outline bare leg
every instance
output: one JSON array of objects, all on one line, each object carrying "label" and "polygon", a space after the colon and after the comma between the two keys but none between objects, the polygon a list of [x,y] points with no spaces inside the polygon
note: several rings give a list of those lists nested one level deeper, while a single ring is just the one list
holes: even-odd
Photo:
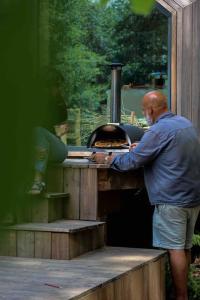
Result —
[{"label": "bare leg", "polygon": [[191,262],[191,250],[189,249],[185,249],[185,252],[187,260],[188,266],[188,270],[189,270]]},{"label": "bare leg", "polygon": [[187,252],[186,254],[186,250],[169,250],[169,254],[171,270],[172,276],[176,294],[176,300],[188,300],[187,287],[188,274],[189,266],[189,256]]}]

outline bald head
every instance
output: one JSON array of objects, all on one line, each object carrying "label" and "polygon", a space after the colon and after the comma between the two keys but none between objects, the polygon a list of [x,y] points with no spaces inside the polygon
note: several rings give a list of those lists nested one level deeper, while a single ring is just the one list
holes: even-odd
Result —
[{"label": "bald head", "polygon": [[161,93],[162,92],[156,91],[151,91],[144,95],[143,101],[142,105],[147,107],[151,106],[155,108],[156,109],[167,109],[167,100],[166,96]]},{"label": "bald head", "polygon": [[148,115],[148,116],[152,121],[153,124],[159,116],[164,113],[168,111],[167,103],[167,99],[165,95],[158,91],[151,91],[144,95],[142,103],[142,107],[143,109],[144,115]]}]

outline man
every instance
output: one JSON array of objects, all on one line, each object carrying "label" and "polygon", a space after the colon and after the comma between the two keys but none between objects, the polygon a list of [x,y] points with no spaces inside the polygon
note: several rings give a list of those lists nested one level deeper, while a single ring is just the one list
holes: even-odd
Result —
[{"label": "man", "polygon": [[176,300],[187,300],[187,280],[190,261],[190,250],[192,246],[192,236],[200,208],[200,147],[197,135],[193,126],[190,121],[183,117],[171,113],[167,108],[167,100],[165,96],[157,91],[153,91],[146,94],[143,99],[142,105],[143,113],[151,127],[144,135],[139,144],[131,149],[129,153],[118,155],[111,160],[110,156],[105,158],[113,169],[122,171],[139,168],[144,166],[144,172],[145,182],[151,204],[155,206],[153,221],[153,246],[168,250],[172,275],[176,294]]}]

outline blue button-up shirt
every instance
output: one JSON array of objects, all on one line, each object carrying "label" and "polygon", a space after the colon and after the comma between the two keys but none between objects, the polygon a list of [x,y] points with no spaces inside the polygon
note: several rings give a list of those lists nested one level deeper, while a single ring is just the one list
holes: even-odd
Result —
[{"label": "blue button-up shirt", "polygon": [[144,174],[145,182],[151,204],[169,204],[184,207],[192,207],[200,204],[200,146],[196,132],[191,122],[182,116],[175,115],[170,112],[168,112],[161,115],[156,122],[143,136],[138,146],[129,152],[115,157],[112,162],[111,167],[116,170],[125,171],[144,167]]}]

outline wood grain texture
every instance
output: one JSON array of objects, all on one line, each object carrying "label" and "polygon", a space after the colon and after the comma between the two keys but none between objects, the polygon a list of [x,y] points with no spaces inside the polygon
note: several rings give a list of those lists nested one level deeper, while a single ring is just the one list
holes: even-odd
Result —
[{"label": "wood grain texture", "polygon": [[191,0],[174,0],[174,2],[175,2],[183,8],[188,6],[192,3]]},{"label": "wood grain texture", "polygon": [[149,300],[164,300],[165,298],[165,294],[163,290],[164,285],[163,278],[163,274],[161,274],[161,269],[163,272],[163,260],[162,262],[159,260],[158,260],[151,262],[148,266],[148,280],[149,284],[148,288]]},{"label": "wood grain texture", "polygon": [[199,19],[200,13],[200,1],[194,1],[193,6],[193,37],[192,58],[192,120],[195,127],[197,128],[199,137],[200,137],[200,83],[199,85],[200,79],[200,50],[199,52],[200,46],[200,17]]},{"label": "wood grain texture", "polygon": [[165,300],[166,296],[165,298],[165,278],[166,280],[165,276],[166,262],[166,257],[162,257],[161,259],[160,257],[160,286],[161,296],[161,300]]},{"label": "wood grain texture", "polygon": [[171,73],[171,88],[170,86],[171,92],[171,109],[175,114],[177,111],[177,11],[182,7],[172,0],[158,0],[155,2],[157,2],[169,12],[170,12],[171,16],[171,27],[172,31],[171,32],[171,50],[170,48],[171,56],[171,67],[170,65]]},{"label": "wood grain texture", "polygon": [[182,25],[183,21],[183,14],[182,9],[178,9],[180,10],[177,10],[177,113],[180,114],[181,114],[182,110],[182,101],[186,101],[182,99],[182,92],[182,63],[183,63],[182,59],[183,45],[182,46],[183,40],[183,29]]},{"label": "wood grain texture", "polygon": [[12,230],[1,230],[0,233],[0,255],[5,256],[16,256],[17,252],[16,245],[17,247],[16,236],[16,232]]},{"label": "wood grain texture", "polygon": [[86,296],[79,298],[82,300],[91,300],[95,299],[100,300],[131,300],[149,300],[148,296],[147,291],[145,288],[144,279],[144,267],[142,267],[136,270],[132,271],[131,271],[124,275],[119,278],[118,279],[106,284],[92,293]]},{"label": "wood grain texture", "polygon": [[41,258],[50,259],[51,257],[51,233],[49,232],[35,232],[35,258]]},{"label": "wood grain texture", "polygon": [[156,2],[158,2],[163,6],[165,7],[166,4],[169,5],[169,6],[177,11],[177,10],[181,9],[181,5],[173,0],[156,0]]},{"label": "wood grain texture", "polygon": [[99,226],[104,224],[104,222],[89,221],[73,220],[57,220],[56,222],[48,223],[29,223],[13,225],[8,227],[9,230],[33,231],[37,231],[41,232],[42,231],[49,232],[53,232],[70,233],[82,231],[82,230],[93,229]]},{"label": "wood grain texture", "polygon": [[[111,247],[105,247],[105,248],[79,257],[75,259],[66,261],[65,262],[57,260],[4,257],[0,257],[0,283],[1,297],[9,300],[20,299],[38,299],[49,300],[64,299],[68,300],[72,299],[93,300],[105,299],[114,300],[128,300],[133,299],[134,295],[130,294],[130,290],[134,292],[134,284],[139,285],[139,290],[141,290],[140,280],[143,278],[141,268],[146,267],[155,260],[161,260],[165,252],[151,249],[139,249]],[[147,280],[143,280],[144,287]],[[52,285],[58,286],[57,288],[50,286]],[[150,298],[145,298],[141,300],[152,299]],[[116,298],[119,294],[121,297]],[[136,280],[135,284],[132,280]]]},{"label": "wood grain texture", "polygon": [[[200,10],[200,0],[157,0],[161,5],[171,12],[172,16],[172,50],[171,48],[172,60],[171,70],[172,82],[171,90],[172,96],[172,110],[177,113],[183,115],[192,120],[193,124],[197,129],[199,137],[200,135],[200,87],[199,83],[200,73],[200,50],[199,52],[200,44],[200,22],[199,18]],[[174,14],[171,8],[176,12]],[[175,97],[177,101],[174,101]]]},{"label": "wood grain texture", "polygon": [[32,222],[41,222],[46,223],[55,221],[64,217],[64,212],[63,214],[64,206],[64,201],[68,201],[62,197],[49,197],[47,198],[43,196],[39,196],[41,197],[35,197],[34,202],[32,202],[31,214],[31,218]]},{"label": "wood grain texture", "polygon": [[52,259],[56,259],[61,260],[69,259],[69,237],[68,233],[52,233]]},{"label": "wood grain texture", "polygon": [[97,203],[98,197],[97,192],[98,194],[97,183],[97,169],[92,169],[89,168],[85,169],[81,169],[81,174],[80,195],[80,219],[83,220],[97,220]]},{"label": "wood grain texture", "polygon": [[115,171],[111,169],[107,169],[103,170],[98,170],[98,190],[101,191],[125,189],[140,188],[144,186],[143,172],[140,170],[136,171],[132,171],[121,173]]},{"label": "wood grain texture", "polygon": [[99,300],[98,295],[99,294],[95,291],[96,292],[93,292],[87,295],[80,298],[78,299],[85,300]]},{"label": "wood grain texture", "polygon": [[105,244],[105,225],[101,225],[96,228],[96,230],[93,229],[91,232],[92,232],[92,250],[93,250],[103,247]]},{"label": "wood grain texture", "polygon": [[182,94],[181,109],[181,114],[191,120],[192,116],[192,112],[191,108],[192,104],[192,56],[193,34],[193,28],[192,23],[193,19],[192,12],[192,5],[189,5],[183,9],[182,16],[183,14],[182,25],[183,36],[182,43],[182,79],[181,90]]},{"label": "wood grain texture", "polygon": [[112,282],[109,283],[101,287],[101,289],[98,289],[97,293],[98,297],[98,300],[109,300],[113,299],[113,300],[115,299],[114,294],[114,283]]},{"label": "wood grain texture", "polygon": [[26,257],[33,258],[34,256],[34,232],[30,231],[18,231],[17,234],[17,256],[20,257]]},{"label": "wood grain texture", "polygon": [[48,199],[48,222],[52,222],[57,220],[65,218],[64,217],[64,211],[63,213],[64,207],[64,199],[62,198],[51,198],[53,199]]},{"label": "wood grain texture", "polygon": [[[0,236],[1,237],[0,254],[5,255],[10,255],[22,257],[30,257],[52,259],[71,259],[80,255],[104,246],[104,222],[99,222],[67,220],[62,220],[51,223],[33,223],[21,224],[10,226],[10,229],[3,232]],[[16,249],[16,244],[17,246],[17,252]]]},{"label": "wood grain texture", "polygon": [[31,212],[31,218],[32,222],[49,222],[49,199],[47,199],[40,197],[35,197],[35,201],[30,205],[32,205]]},{"label": "wood grain texture", "polygon": [[49,166],[46,173],[46,189],[47,193],[62,193],[64,188],[63,185],[63,177],[64,171],[62,165],[56,165],[54,166]]},{"label": "wood grain texture", "polygon": [[144,279],[144,267],[142,267],[134,271],[131,271],[129,276],[130,276],[131,291],[132,299],[135,300],[143,300],[147,299],[147,291],[145,290]]},{"label": "wood grain texture", "polygon": [[69,199],[65,202],[64,207],[64,217],[68,219],[79,219],[80,217],[80,172],[81,172],[79,168],[65,168],[64,171],[64,192],[70,193],[69,194]]},{"label": "wood grain texture", "polygon": [[177,112],[177,14],[175,10],[171,11],[171,29],[172,27],[171,34],[171,111],[175,113]]},{"label": "wood grain texture", "polygon": [[71,235],[69,239],[70,239],[69,246],[70,246],[69,253],[69,259],[71,259],[80,255],[84,253],[89,251],[89,249],[92,250],[91,246],[89,246],[89,242],[90,236],[88,232],[82,231],[83,232],[75,233],[72,235]]}]

